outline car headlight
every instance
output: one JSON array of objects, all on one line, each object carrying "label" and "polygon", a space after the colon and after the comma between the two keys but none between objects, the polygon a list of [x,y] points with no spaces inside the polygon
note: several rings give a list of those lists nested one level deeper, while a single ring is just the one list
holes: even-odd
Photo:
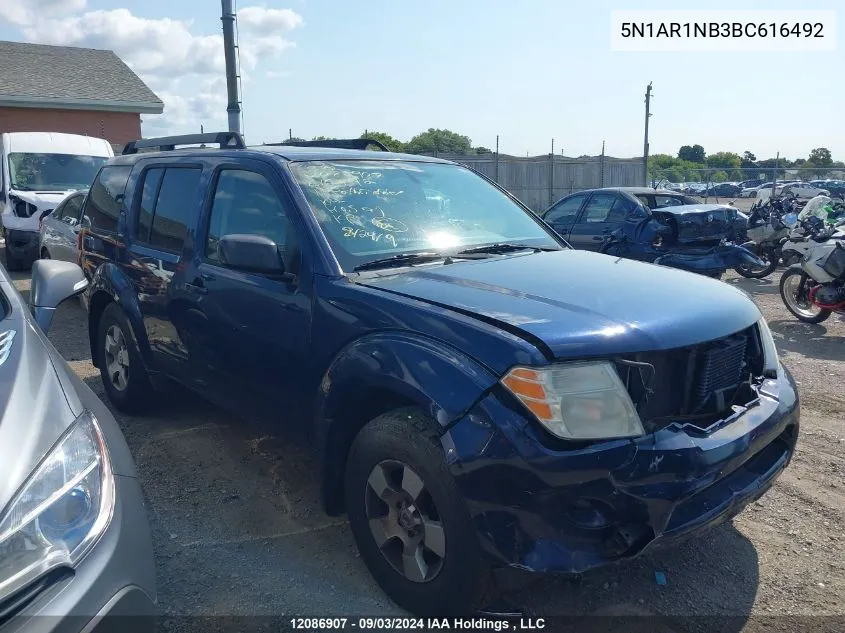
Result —
[{"label": "car headlight", "polygon": [[780,363],[777,351],[771,331],[764,317],[761,317],[758,322],[758,328],[764,355],[763,373],[765,377],[776,378],[778,374]]},{"label": "car headlight", "polygon": [[51,450],[17,493],[0,517],[0,598],[13,593],[50,569],[61,566],[73,566],[81,559],[109,523],[114,505],[114,481],[103,436],[94,416],[86,412],[76,420]]},{"label": "car headlight", "polygon": [[500,381],[534,416],[550,432],[561,439],[590,440],[631,437],[643,435],[644,431],[641,421],[626,389],[613,365],[606,361],[578,361],[541,368],[514,367]]}]

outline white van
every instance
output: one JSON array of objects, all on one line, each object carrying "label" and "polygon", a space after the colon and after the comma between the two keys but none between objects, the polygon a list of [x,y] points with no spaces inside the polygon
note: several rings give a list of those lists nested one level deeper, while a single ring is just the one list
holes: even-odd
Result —
[{"label": "white van", "polygon": [[114,154],[111,145],[104,139],[72,134],[49,132],[12,132],[0,134],[0,218],[6,243],[6,266],[9,271],[27,269],[38,256],[39,220],[53,209],[70,192],[89,187],[100,167]]}]

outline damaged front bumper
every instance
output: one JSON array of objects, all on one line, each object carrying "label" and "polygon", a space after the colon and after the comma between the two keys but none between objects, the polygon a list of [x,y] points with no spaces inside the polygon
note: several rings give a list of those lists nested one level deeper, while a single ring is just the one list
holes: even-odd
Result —
[{"label": "damaged front bumper", "polygon": [[708,249],[678,249],[659,255],[654,259],[653,263],[707,275],[714,275],[723,273],[728,269],[742,265],[765,266],[764,262],[744,246],[732,245],[718,245]]},{"label": "damaged front bumper", "polygon": [[798,397],[791,376],[782,368],[779,378],[764,381],[758,402],[729,421],[706,430],[676,423],[636,439],[609,441],[578,445],[552,439],[503,394],[490,393],[442,437],[451,471],[467,503],[485,553],[494,564],[537,572],[576,573],[635,556],[656,545],[678,540],[730,519],[766,491],[791,460],[798,436],[799,420]]}]

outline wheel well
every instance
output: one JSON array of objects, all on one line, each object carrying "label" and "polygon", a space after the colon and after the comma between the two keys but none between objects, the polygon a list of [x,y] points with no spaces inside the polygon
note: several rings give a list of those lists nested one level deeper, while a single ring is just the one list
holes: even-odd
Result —
[{"label": "wheel well", "polygon": [[106,308],[113,300],[111,296],[107,293],[102,291],[97,291],[90,299],[88,325],[89,341],[92,358],[92,364],[97,368],[97,355],[96,351],[97,337],[101,317]]},{"label": "wheel well", "polygon": [[344,494],[344,477],[348,453],[355,438],[361,429],[369,422],[380,415],[399,408],[419,405],[408,397],[386,389],[375,388],[362,391],[356,391],[334,408],[342,413],[333,419],[327,435],[323,452],[322,494],[325,511],[331,516],[336,516],[345,512]]}]

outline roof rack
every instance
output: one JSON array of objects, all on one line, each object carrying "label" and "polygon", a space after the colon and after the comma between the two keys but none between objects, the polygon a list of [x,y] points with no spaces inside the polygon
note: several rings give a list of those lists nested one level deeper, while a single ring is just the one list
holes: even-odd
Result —
[{"label": "roof rack", "polygon": [[376,146],[382,151],[389,152],[390,150],[382,143],[373,139],[360,138],[356,139],[337,139],[306,141],[294,141],[292,140],[284,142],[266,143],[262,145],[269,146],[287,146],[316,147],[359,150],[365,150],[371,146]]},{"label": "roof rack", "polygon": [[241,135],[235,132],[220,132],[214,133],[196,134],[142,139],[130,142],[125,145],[122,152],[123,155],[138,153],[138,149],[156,148],[162,151],[173,151],[177,145],[216,144],[221,149],[245,149],[245,144]]}]

